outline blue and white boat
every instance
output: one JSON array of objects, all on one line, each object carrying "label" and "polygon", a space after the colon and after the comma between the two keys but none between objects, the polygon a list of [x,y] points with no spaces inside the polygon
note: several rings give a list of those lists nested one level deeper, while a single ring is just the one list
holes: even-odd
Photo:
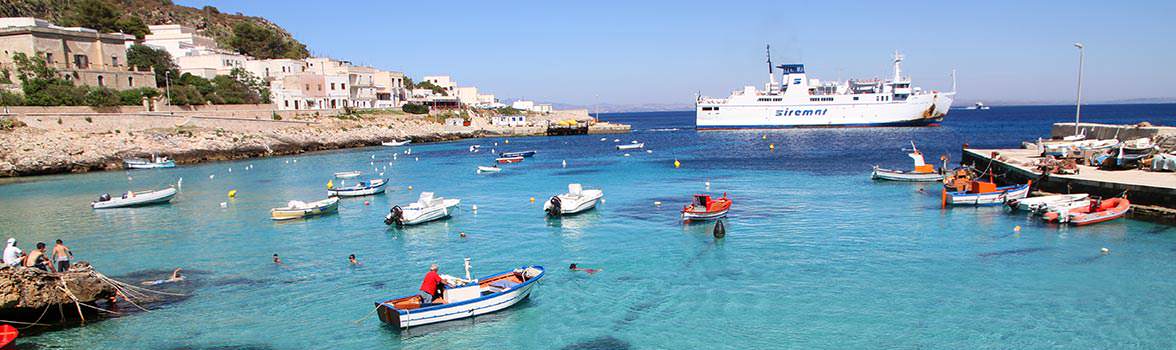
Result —
[{"label": "blue and white boat", "polygon": [[351,197],[373,195],[385,192],[385,187],[387,183],[387,179],[373,179],[366,181],[361,181],[354,185],[328,188],[327,193],[329,197]]},{"label": "blue and white boat", "polygon": [[503,158],[522,157],[532,157],[538,152],[534,150],[526,150],[528,151],[508,152],[503,152],[499,155]]},{"label": "blue and white boat", "polygon": [[143,159],[139,158],[129,159],[125,159],[124,163],[127,169],[144,169],[167,168],[174,168],[176,165],[174,161],[165,157],[158,157],[152,156],[152,159]]},{"label": "blue and white boat", "polygon": [[377,313],[380,320],[401,329],[453,320],[473,317],[498,311],[514,305],[523,300],[527,299],[539,280],[546,274],[543,266],[525,266],[476,279],[469,279],[469,260],[466,258],[466,280],[442,274],[442,279],[452,286],[443,287],[441,297],[435,298],[431,304],[422,304],[420,296],[414,294],[376,303]]},{"label": "blue and white boat", "polygon": [[1026,198],[1029,193],[1031,182],[1026,184],[1014,185],[999,187],[990,190],[978,191],[966,191],[944,192],[944,203],[951,205],[991,205],[1002,204],[1006,202]]}]

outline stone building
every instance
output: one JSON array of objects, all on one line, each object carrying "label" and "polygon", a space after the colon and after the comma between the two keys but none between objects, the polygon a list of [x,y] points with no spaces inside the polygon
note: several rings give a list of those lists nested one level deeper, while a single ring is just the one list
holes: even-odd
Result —
[{"label": "stone building", "polygon": [[13,56],[19,52],[31,56],[42,54],[49,66],[54,68],[66,79],[81,85],[106,87],[119,90],[142,87],[156,87],[154,74],[149,70],[139,71],[127,65],[125,42],[133,37],[119,33],[100,33],[92,29],[73,27],[60,27],[40,19],[25,17],[0,18],[0,68],[9,71],[13,82],[19,84],[15,71]]}]

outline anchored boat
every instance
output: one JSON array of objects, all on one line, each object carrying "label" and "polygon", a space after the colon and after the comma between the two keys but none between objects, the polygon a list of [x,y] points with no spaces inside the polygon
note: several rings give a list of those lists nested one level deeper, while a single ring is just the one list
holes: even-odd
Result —
[{"label": "anchored boat", "polygon": [[1029,192],[1031,181],[1027,184],[998,187],[993,183],[973,180],[969,189],[965,191],[959,191],[951,192],[944,190],[943,195],[944,205],[988,205],[1001,204],[1007,201],[1025,198]]},{"label": "anchored boat", "polygon": [[174,161],[165,157],[158,157],[152,156],[152,160],[135,158],[123,160],[127,169],[144,169],[167,168],[172,168],[176,166]]},{"label": "anchored boat", "polygon": [[508,152],[504,152],[500,153],[500,157],[505,158],[528,157],[532,157],[538,152],[534,150],[526,150],[528,151]]},{"label": "anchored boat", "polygon": [[477,169],[477,173],[481,174],[482,173],[497,173],[502,171],[502,168],[501,168],[497,166],[478,166]]},{"label": "anchored boat", "polygon": [[906,172],[898,170],[885,169],[875,165],[871,177],[872,179],[881,180],[897,181],[916,182],[924,182],[941,181],[944,177],[942,171],[936,171],[933,166],[925,163],[923,155],[915,146],[912,140],[912,152],[907,155],[914,160],[914,170],[910,172]]},{"label": "anchored boat", "polygon": [[389,142],[384,142],[380,143],[384,146],[391,147],[396,147],[405,145],[410,143],[412,141],[410,140],[398,141],[394,140]]},{"label": "anchored boat", "polygon": [[90,202],[93,209],[105,209],[127,207],[145,206],[169,202],[177,193],[177,189],[173,187],[163,189],[124,193],[121,198],[113,198],[108,194],[100,195],[97,201]]},{"label": "anchored boat", "polygon": [[542,266],[525,266],[476,279],[469,279],[469,264],[467,258],[466,279],[461,279],[450,276],[441,276],[448,283],[452,281],[455,286],[447,286],[442,289],[442,296],[434,299],[432,304],[422,304],[420,296],[414,294],[376,303],[377,313],[380,320],[401,329],[435,323],[484,315],[510,307],[528,298],[537,282],[546,274]]},{"label": "anchored boat", "polygon": [[621,145],[617,145],[616,148],[618,150],[626,150],[639,149],[644,148],[644,143],[631,143],[633,144]]},{"label": "anchored boat", "polygon": [[1052,211],[1043,215],[1043,219],[1051,222],[1068,223],[1080,226],[1098,223],[1112,220],[1120,218],[1124,216],[1130,208],[1130,202],[1125,198],[1112,198],[1105,200],[1092,200],[1090,205],[1066,210]]},{"label": "anchored boat", "polygon": [[1014,200],[1007,203],[1012,209],[1027,211],[1036,213],[1043,208],[1064,205],[1070,203],[1087,200],[1090,195],[1083,193],[1081,194],[1072,194],[1052,195],[1020,199]]},{"label": "anchored boat", "polygon": [[271,209],[271,218],[278,221],[283,220],[289,220],[327,214],[337,212],[339,197],[331,197],[323,200],[307,203],[301,201],[293,200],[288,202],[286,207],[276,208]]},{"label": "anchored boat", "polygon": [[328,183],[327,193],[329,197],[349,197],[373,195],[385,192],[385,188],[388,179],[372,179],[368,181],[360,181],[355,185],[339,187],[334,187],[332,183]]},{"label": "anchored boat", "polygon": [[512,163],[518,163],[523,161],[524,157],[520,156],[517,156],[513,157],[502,157],[495,159],[499,163],[505,164]]},{"label": "anchored boat", "polygon": [[448,199],[440,197],[434,197],[434,193],[430,192],[422,192],[416,202],[403,206],[394,206],[386,216],[384,222],[387,226],[395,224],[399,226],[414,225],[449,217],[452,213],[454,208],[460,204],[460,199]]},{"label": "anchored boat", "polygon": [[602,191],[598,189],[583,189],[581,184],[568,184],[568,193],[552,196],[544,205],[544,211],[550,216],[556,216],[573,214],[585,211],[594,208],[603,195]]},{"label": "anchored boat", "polygon": [[712,199],[710,195],[702,194],[698,194],[694,195],[694,202],[685,206],[681,212],[682,218],[687,221],[715,219],[726,216],[733,202],[724,193],[722,198]]}]

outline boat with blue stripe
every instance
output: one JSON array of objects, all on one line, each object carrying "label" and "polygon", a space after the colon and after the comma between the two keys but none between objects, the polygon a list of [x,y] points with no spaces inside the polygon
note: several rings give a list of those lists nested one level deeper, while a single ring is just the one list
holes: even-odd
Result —
[{"label": "boat with blue stripe", "polygon": [[504,158],[523,157],[532,157],[538,152],[534,150],[528,150],[526,151],[508,152],[504,152],[500,153],[500,157]]},{"label": "boat with blue stripe", "polygon": [[444,280],[458,282],[456,286],[442,288],[442,297],[435,298],[431,304],[422,304],[420,296],[414,294],[376,303],[376,313],[381,321],[401,329],[442,322],[473,317],[498,311],[512,306],[528,298],[539,280],[546,274],[542,266],[525,266],[491,275],[470,281],[467,258],[467,278],[463,280],[452,276],[442,276]]},{"label": "boat with blue stripe", "polygon": [[984,185],[992,185],[987,182],[973,181],[973,188],[967,191],[954,191],[952,192],[944,191],[944,205],[994,205],[1003,204],[1009,201],[1022,199],[1027,197],[1031,186],[1031,182],[1024,184],[990,188]]}]

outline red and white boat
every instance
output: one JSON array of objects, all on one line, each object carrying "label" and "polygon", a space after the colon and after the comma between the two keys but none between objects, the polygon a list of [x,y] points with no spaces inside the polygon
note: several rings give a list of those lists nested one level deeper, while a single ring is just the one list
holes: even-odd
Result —
[{"label": "red and white boat", "polygon": [[688,221],[693,220],[708,220],[715,219],[726,216],[733,202],[724,193],[722,198],[712,199],[710,195],[700,194],[694,195],[694,201],[690,204],[685,206],[681,213],[683,219]]},{"label": "red and white boat", "polygon": [[1069,223],[1080,226],[1092,224],[1117,219],[1124,216],[1130,208],[1130,202],[1125,198],[1112,198],[1105,200],[1092,200],[1090,205],[1085,207],[1070,209],[1064,213],[1056,211],[1046,213],[1042,218],[1048,221],[1062,223]]},{"label": "red and white boat", "polygon": [[495,159],[499,163],[504,163],[502,164],[511,163],[518,163],[523,161],[525,157],[519,156],[516,156],[512,157],[500,157]]}]

